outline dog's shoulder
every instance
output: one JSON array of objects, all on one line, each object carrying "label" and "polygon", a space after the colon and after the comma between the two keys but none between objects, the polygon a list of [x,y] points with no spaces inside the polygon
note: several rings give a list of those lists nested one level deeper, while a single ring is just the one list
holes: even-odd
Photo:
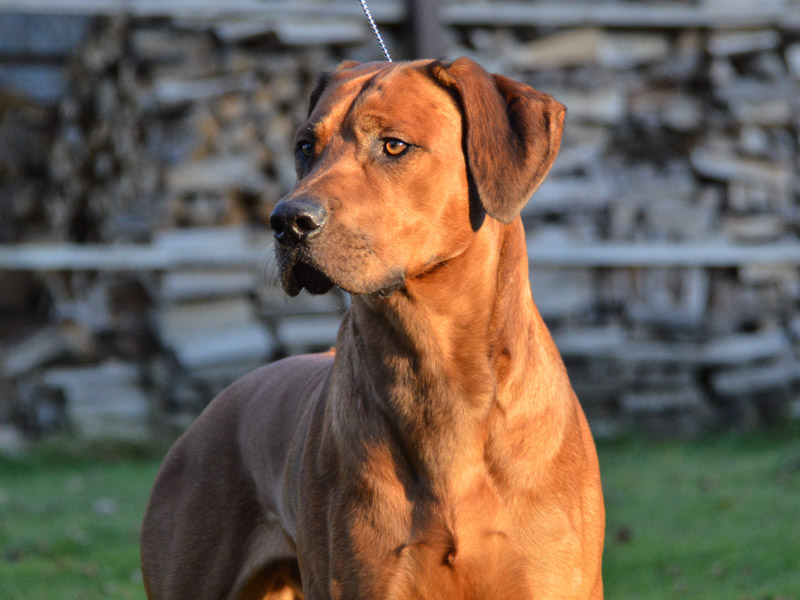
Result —
[{"label": "dog's shoulder", "polygon": [[296,355],[281,359],[263,366],[238,379],[219,394],[212,402],[209,409],[226,407],[239,413],[257,414],[262,412],[273,413],[272,421],[276,412],[284,412],[299,404],[306,404],[305,400],[319,395],[328,382],[333,365],[334,355],[333,350],[323,353]]}]

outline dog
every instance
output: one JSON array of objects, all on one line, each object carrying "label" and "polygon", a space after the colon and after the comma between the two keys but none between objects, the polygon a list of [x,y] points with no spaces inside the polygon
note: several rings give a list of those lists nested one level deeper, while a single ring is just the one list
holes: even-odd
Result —
[{"label": "dog", "polygon": [[451,62],[345,63],[321,78],[311,95],[308,119],[296,136],[297,186],[275,206],[271,219],[282,286],[290,296],[304,288],[317,295],[337,286],[353,296],[331,352],[286,358],[245,376],[219,395],[169,451],[154,485],[142,527],[141,553],[144,584],[150,600],[258,599],[371,600],[602,599],[601,561],[604,536],[604,508],[597,457],[592,437],[560,356],[532,300],[524,232],[518,213],[552,166],[560,145],[565,108],[551,97],[463,58]]}]

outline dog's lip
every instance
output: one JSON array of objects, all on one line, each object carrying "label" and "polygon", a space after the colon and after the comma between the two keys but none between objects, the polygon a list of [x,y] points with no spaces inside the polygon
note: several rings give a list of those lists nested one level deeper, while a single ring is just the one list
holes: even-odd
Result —
[{"label": "dog's lip", "polygon": [[291,286],[287,286],[287,292],[291,295],[296,295],[300,290],[304,288],[311,294],[318,295],[328,292],[335,284],[318,268],[308,262],[299,260],[289,267],[288,279]]}]

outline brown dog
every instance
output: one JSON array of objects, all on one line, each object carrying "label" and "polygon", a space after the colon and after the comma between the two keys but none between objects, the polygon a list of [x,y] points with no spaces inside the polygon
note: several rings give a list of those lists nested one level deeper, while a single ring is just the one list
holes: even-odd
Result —
[{"label": "brown dog", "polygon": [[551,167],[560,143],[565,108],[548,96],[506,77],[489,74],[467,58],[451,62],[345,64],[322,78],[311,98],[310,118],[297,134],[298,187],[277,205],[272,216],[284,289],[293,296],[302,288],[322,294],[336,284],[353,296],[340,328],[335,353],[288,358],[251,373],[221,394],[172,448],[158,476],[142,527],[142,564],[148,597],[154,600],[290,598],[296,594],[309,600],[404,600],[569,599],[602,598],[601,564],[604,512],[597,459],[590,432],[557,350],[531,299],[525,240],[518,212]]}]

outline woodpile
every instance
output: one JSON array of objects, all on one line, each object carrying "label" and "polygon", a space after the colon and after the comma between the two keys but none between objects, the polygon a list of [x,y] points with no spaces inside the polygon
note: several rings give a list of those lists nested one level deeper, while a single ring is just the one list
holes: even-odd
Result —
[{"label": "woodpile", "polygon": [[[270,236],[265,224],[272,206],[294,183],[291,136],[305,113],[305,98],[318,73],[345,58],[381,58],[360,13],[331,2],[331,21],[322,21],[309,3],[258,7],[244,0],[220,7],[198,1],[194,17],[175,2],[145,3],[129,2],[133,14],[100,18],[66,65],[70,85],[55,107],[18,94],[0,93],[0,190],[10,201],[0,225],[1,243],[40,242],[39,246],[0,247],[0,303],[11,317],[0,321],[2,360],[0,420],[13,418],[30,429],[49,430],[71,422],[77,431],[144,433],[143,422],[185,424],[227,382],[271,358],[331,346],[347,298],[338,292],[319,298],[286,299],[270,275]],[[564,143],[551,175],[525,209],[534,298],[552,331],[595,430],[610,435],[634,426],[661,433],[697,433],[711,426],[756,426],[800,410],[800,209],[797,174],[800,74],[800,13],[792,3],[742,0],[723,10],[712,0],[622,4],[613,0],[579,7],[566,3],[447,3],[441,10],[447,56],[473,55],[485,65],[550,92],[569,107]],[[402,6],[390,2],[374,11],[391,47],[400,50]],[[89,5],[74,0],[77,13]]]}]

